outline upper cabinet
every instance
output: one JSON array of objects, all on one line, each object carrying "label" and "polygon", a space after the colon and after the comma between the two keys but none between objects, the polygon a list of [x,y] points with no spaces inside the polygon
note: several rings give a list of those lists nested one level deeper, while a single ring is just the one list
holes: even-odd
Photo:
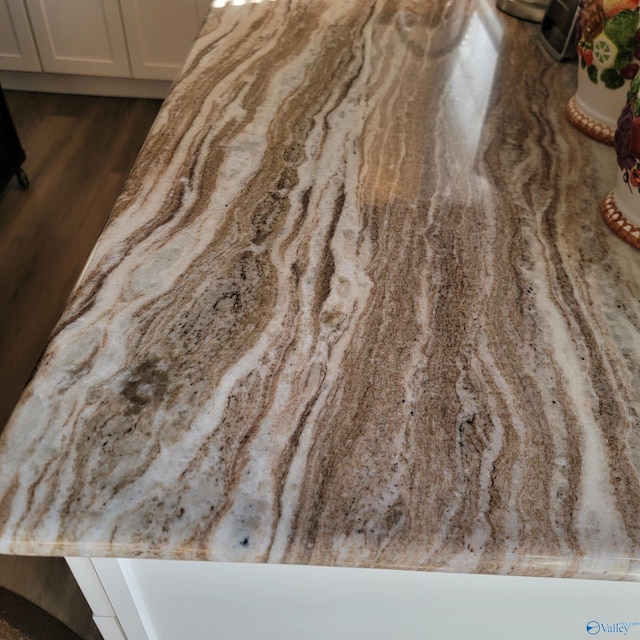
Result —
[{"label": "upper cabinet", "polygon": [[43,69],[48,72],[98,76],[127,77],[131,76],[124,33],[118,0],[25,0],[40,55]]},{"label": "upper cabinet", "polygon": [[54,74],[66,74],[152,80],[173,80],[179,72],[209,10],[212,0],[0,0],[0,69],[16,71],[42,71]]},{"label": "upper cabinet", "polygon": [[147,79],[168,80],[174,79],[181,68],[211,5],[211,0],[120,0],[129,49],[130,60],[134,77]]},{"label": "upper cabinet", "polygon": [[0,0],[0,69],[7,69],[19,71],[42,71],[36,47],[31,30],[28,16],[22,0]]}]

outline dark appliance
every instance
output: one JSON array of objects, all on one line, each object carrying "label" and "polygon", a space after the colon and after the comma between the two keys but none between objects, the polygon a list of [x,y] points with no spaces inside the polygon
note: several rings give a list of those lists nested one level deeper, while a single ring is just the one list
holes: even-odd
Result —
[{"label": "dark appliance", "polygon": [[551,0],[542,22],[541,32],[542,43],[549,54],[557,60],[576,57],[576,33],[580,13],[578,0]]},{"label": "dark appliance", "polygon": [[27,176],[22,167],[22,165],[26,159],[26,155],[21,145],[4,96],[0,85],[0,192],[4,189],[13,177],[16,176],[19,186],[24,189],[28,188],[29,184]]}]

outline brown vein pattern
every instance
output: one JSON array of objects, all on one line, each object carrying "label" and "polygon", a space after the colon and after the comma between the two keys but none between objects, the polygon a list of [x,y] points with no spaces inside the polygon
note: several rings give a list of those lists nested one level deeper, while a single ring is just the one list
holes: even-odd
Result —
[{"label": "brown vein pattern", "polygon": [[616,167],[609,150],[579,135],[565,120],[562,110],[573,90],[574,68],[549,62],[537,45],[535,27],[506,18],[487,0],[276,0],[214,9],[156,123],[81,283],[74,293],[35,375],[0,442],[0,551],[7,553],[124,556],[314,564],[639,580],[640,574],[640,267],[636,255],[602,226],[596,207],[613,182]]}]

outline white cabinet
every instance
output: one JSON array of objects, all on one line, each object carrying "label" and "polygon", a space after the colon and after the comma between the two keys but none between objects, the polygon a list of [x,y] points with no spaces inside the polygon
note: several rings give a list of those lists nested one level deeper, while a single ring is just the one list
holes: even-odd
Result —
[{"label": "white cabinet", "polygon": [[22,0],[0,0],[0,69],[8,69],[20,71],[42,71],[36,47],[31,30],[27,13]]},{"label": "white cabinet", "polygon": [[211,0],[120,0],[128,44],[133,77],[146,79],[173,80],[181,68],[211,5]]},{"label": "white cabinet", "polygon": [[211,6],[213,0],[0,0],[0,79],[6,89],[163,98],[180,70]]},{"label": "white cabinet", "polygon": [[260,640],[373,640],[445,638],[449,640],[540,640],[542,611],[548,637],[569,640],[583,640],[595,631],[636,637],[640,629],[640,585],[635,582],[457,574],[430,572],[290,565],[198,562],[140,559],[92,559],[76,558],[67,560],[94,613],[94,617],[106,640],[209,640],[213,639]]},{"label": "white cabinet", "polygon": [[25,0],[44,70],[48,72],[78,74],[96,76],[131,77],[124,33],[118,0]]}]

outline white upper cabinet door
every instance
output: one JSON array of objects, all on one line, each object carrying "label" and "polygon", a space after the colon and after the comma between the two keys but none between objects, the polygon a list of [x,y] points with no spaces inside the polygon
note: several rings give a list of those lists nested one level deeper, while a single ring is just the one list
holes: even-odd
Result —
[{"label": "white upper cabinet door", "polygon": [[124,34],[118,0],[25,0],[41,58],[43,69],[48,72],[100,76],[131,77]]},{"label": "white upper cabinet door", "polygon": [[25,7],[22,0],[0,0],[0,69],[19,71],[38,71],[42,70]]},{"label": "white upper cabinet door", "polygon": [[134,77],[142,79],[173,80],[181,69],[211,4],[211,0],[207,2],[203,0],[120,0],[129,49],[130,60]]}]

